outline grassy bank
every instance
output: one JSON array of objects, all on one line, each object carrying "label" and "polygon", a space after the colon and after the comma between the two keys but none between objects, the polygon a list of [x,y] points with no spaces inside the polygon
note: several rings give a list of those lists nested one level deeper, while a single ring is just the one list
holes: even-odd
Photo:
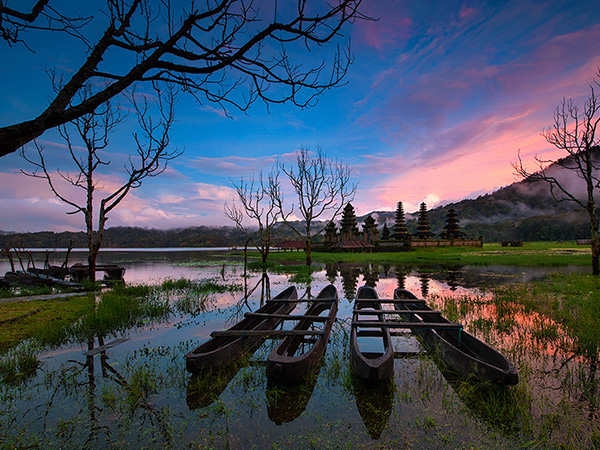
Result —
[{"label": "grassy bank", "polygon": [[[484,244],[483,248],[471,247],[455,247],[421,248],[408,252],[372,253],[361,253],[339,252],[332,253],[316,252],[312,254],[314,261],[324,263],[335,262],[386,263],[416,265],[440,264],[447,265],[497,265],[532,266],[544,266],[591,265],[591,256],[590,249],[585,246],[579,246],[572,242],[560,243],[548,242],[525,243],[523,247],[502,247],[499,243]],[[305,262],[305,252],[274,252],[269,255],[270,261],[290,261]]]}]

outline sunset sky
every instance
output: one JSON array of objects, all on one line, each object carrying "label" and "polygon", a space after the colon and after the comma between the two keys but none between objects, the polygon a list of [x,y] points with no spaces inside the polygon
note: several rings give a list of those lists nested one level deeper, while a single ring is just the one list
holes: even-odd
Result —
[{"label": "sunset sky", "polygon": [[[353,168],[353,179],[360,184],[353,204],[359,216],[374,210],[394,210],[397,202],[403,200],[406,212],[417,211],[419,202],[426,201],[429,208],[486,193],[516,181],[511,164],[520,152],[530,168],[533,155],[558,156],[539,134],[552,123],[553,110],[564,97],[573,98],[581,105],[600,66],[600,7],[597,1],[431,1],[365,0],[363,12],[379,21],[360,21],[344,29],[346,38],[350,38],[354,60],[343,86],[327,91],[313,108],[302,110],[292,105],[254,105],[246,114],[232,108],[230,119],[215,105],[195,103],[189,96],[182,95],[176,109],[177,121],[172,137],[173,146],[185,151],[162,176],[146,181],[111,214],[107,226],[132,226],[170,228],[203,225],[232,225],[223,214],[223,203],[234,198],[231,182],[261,170],[268,171],[277,158],[290,162],[297,148],[321,146],[330,157],[341,159]],[[69,74],[77,65],[69,48],[57,48],[55,41],[39,39],[33,42],[34,54],[21,46],[11,48],[1,41],[0,92],[0,124],[7,125],[37,116],[43,108],[52,89],[43,67],[55,67]],[[28,165],[16,154],[0,158],[0,231],[83,230],[83,216],[64,214],[70,209],[56,200],[42,181],[31,179],[17,172]],[[114,162],[103,175],[101,185],[107,189],[120,182],[121,163],[129,145],[129,123],[113,141]],[[40,138],[53,167],[65,167],[64,143],[51,131]],[[311,57],[319,58],[318,47]]]}]

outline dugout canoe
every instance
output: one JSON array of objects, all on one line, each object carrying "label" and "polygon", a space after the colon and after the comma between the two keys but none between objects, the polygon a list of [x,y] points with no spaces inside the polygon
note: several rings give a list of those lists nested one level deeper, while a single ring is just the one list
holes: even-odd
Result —
[{"label": "dugout canoe", "polygon": [[[315,326],[320,327],[322,334],[315,336],[294,335],[285,337],[281,342],[269,355],[267,359],[266,372],[268,379],[276,381],[294,382],[302,379],[314,371],[322,359],[338,310],[338,296],[336,287],[331,284],[322,289],[314,301],[310,303],[293,330],[300,331],[312,330]],[[314,320],[316,316],[321,317],[320,321]]]},{"label": "dugout canoe", "polygon": [[[366,285],[359,288],[357,292],[354,306],[353,319],[350,334],[350,347],[351,367],[354,374],[361,378],[373,381],[384,380],[393,376],[394,370],[394,352],[389,329],[384,327],[378,328],[361,329],[359,321],[369,318],[364,313],[371,309],[381,311],[381,305],[376,290]],[[359,341],[360,337],[372,339],[376,351],[371,350],[365,345],[360,345]],[[386,321],[383,313],[373,313],[373,318],[378,321]]]},{"label": "dugout canoe", "polygon": [[[463,329],[455,329],[415,328],[411,331],[421,338],[426,346],[437,355],[452,372],[465,376],[472,376],[479,380],[489,381],[501,385],[516,385],[519,379],[518,372],[509,360],[503,355]],[[407,303],[395,304],[396,309],[404,310],[419,310],[419,314],[404,316],[407,321],[447,324],[451,323],[447,319],[421,302],[413,304]],[[398,288],[394,293],[394,299],[419,299],[408,290]]]},{"label": "dugout canoe", "polygon": [[[185,355],[187,370],[193,373],[203,370],[216,370],[239,359],[244,353],[256,350],[264,340],[266,336],[217,336],[210,339]],[[266,301],[264,305],[255,312],[268,315],[274,314],[278,315],[288,314],[295,308],[296,303],[288,301],[298,299],[296,287],[291,286],[273,298]],[[258,331],[273,330],[282,322],[281,318],[258,316],[248,316],[233,326],[228,330],[243,331],[254,330]]]}]

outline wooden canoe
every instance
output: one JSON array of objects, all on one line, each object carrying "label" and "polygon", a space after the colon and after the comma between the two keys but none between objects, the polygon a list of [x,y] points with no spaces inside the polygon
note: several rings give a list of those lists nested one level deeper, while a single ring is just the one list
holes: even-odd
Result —
[{"label": "wooden canoe", "polygon": [[[452,372],[465,376],[472,376],[480,380],[490,381],[502,385],[516,385],[519,379],[517,370],[506,357],[466,331],[458,329],[448,329],[416,328],[411,331],[419,336],[430,350],[434,351]],[[409,321],[446,324],[450,322],[441,315],[422,303],[403,303],[394,305],[397,309],[420,310],[418,314],[404,316]],[[395,289],[394,298],[399,299],[418,299],[415,295],[404,289]],[[432,310],[431,314],[422,311]]]},{"label": "wooden canoe", "polygon": [[[198,372],[202,370],[216,370],[239,359],[246,352],[252,352],[257,349],[264,340],[266,336],[215,336],[186,354],[186,369],[191,372]],[[295,308],[295,303],[288,301],[297,299],[297,289],[293,286],[288,288],[273,298],[266,301],[264,305],[255,312],[263,314],[287,314]],[[233,326],[228,330],[274,330],[283,320],[279,318],[248,316]]]},{"label": "wooden canoe", "polygon": [[[353,316],[353,323],[350,334],[350,346],[351,366],[354,373],[359,377],[368,380],[374,381],[387,379],[393,376],[394,370],[394,352],[389,329],[383,327],[369,330],[368,332],[360,327],[359,319],[365,317],[364,312],[370,310],[381,310],[381,304],[378,298],[377,292],[371,287],[367,286],[363,286],[358,289],[355,301]],[[366,350],[359,345],[359,339],[362,335],[366,335],[380,342],[375,342],[379,350],[375,351]],[[385,316],[381,313],[373,313],[373,316],[379,321],[385,321]],[[357,311],[361,311],[364,315],[359,315]]]},{"label": "wooden canoe", "polygon": [[[325,350],[338,310],[338,296],[336,287],[330,284],[323,289],[307,309],[303,316],[308,318],[300,319],[293,329],[297,331],[307,331],[312,325],[321,325],[322,334],[318,336],[309,336],[295,335],[285,337],[282,341],[268,356],[266,368],[267,377],[272,380],[294,382],[302,379],[314,371],[320,362]],[[309,318],[322,315],[328,311],[325,322],[316,322]],[[308,341],[309,346],[304,345]]]}]

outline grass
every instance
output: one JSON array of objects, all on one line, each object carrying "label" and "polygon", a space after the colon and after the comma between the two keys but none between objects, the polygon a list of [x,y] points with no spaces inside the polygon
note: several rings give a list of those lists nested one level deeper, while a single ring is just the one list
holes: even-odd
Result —
[{"label": "grass", "polygon": [[[573,242],[560,243],[548,242],[534,242],[526,244],[522,247],[503,247],[497,243],[484,244],[483,248],[471,247],[456,247],[422,248],[407,252],[355,253],[338,252],[334,253],[312,252],[313,261],[320,263],[340,262],[385,263],[404,265],[486,265],[545,266],[591,265],[591,254],[589,248],[582,246],[578,246]],[[305,261],[305,254],[301,252],[274,252],[269,255],[271,261],[291,261],[301,263]]]},{"label": "grass", "polygon": [[[567,328],[577,344],[576,352],[597,360],[600,347],[600,278],[583,274],[551,274],[541,281],[501,287],[496,290],[495,296],[498,303],[516,301],[524,306],[526,312],[534,311],[544,315]],[[557,332],[555,327],[541,320],[539,330],[541,337],[556,336]]]},{"label": "grass", "polygon": [[[0,303],[0,316],[2,320],[0,328],[0,351],[5,351],[28,339],[35,339],[39,347],[56,346],[69,342],[84,342],[96,336],[106,336],[128,328],[143,325],[147,320],[156,321],[165,318],[176,309],[183,312],[202,311],[210,293],[217,293],[240,290],[240,285],[219,284],[212,280],[204,280],[197,282],[186,280],[167,280],[159,287],[144,285],[126,286],[118,283],[111,289],[100,294],[98,302],[93,294],[63,299],[20,301]],[[173,294],[176,300],[171,305],[169,294]]]},{"label": "grass", "polygon": [[13,347],[21,341],[45,333],[49,328],[58,329],[66,327],[83,315],[93,310],[94,302],[92,295],[85,295],[81,297],[72,297],[65,299],[34,301],[19,301],[0,304],[0,315],[3,321],[14,320],[4,323],[0,326],[0,351]]}]

